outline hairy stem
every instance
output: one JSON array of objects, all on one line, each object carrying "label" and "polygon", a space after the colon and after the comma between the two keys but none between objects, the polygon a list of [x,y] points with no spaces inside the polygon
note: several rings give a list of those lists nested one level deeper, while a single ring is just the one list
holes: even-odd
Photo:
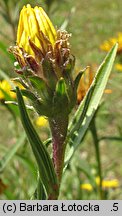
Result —
[{"label": "hairy stem", "polygon": [[59,118],[59,116],[54,119],[50,119],[49,122],[50,122],[50,126],[52,134],[53,146],[53,161],[57,176],[59,182],[59,186],[61,181],[63,168],[64,162],[64,158],[66,145],[64,141],[65,141],[67,133],[68,121],[68,117],[65,117],[65,118],[61,116]]}]

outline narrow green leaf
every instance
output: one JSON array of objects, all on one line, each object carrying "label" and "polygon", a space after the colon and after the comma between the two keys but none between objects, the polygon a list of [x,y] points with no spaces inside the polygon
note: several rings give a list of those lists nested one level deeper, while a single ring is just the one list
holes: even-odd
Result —
[{"label": "narrow green leaf", "polygon": [[[116,53],[117,47],[117,45],[115,45],[111,50],[109,54],[108,54],[103,62],[98,69],[98,70],[91,86],[87,94],[84,99],[81,103],[76,113],[75,114],[74,118],[72,120],[69,125],[69,132],[72,128],[76,127],[75,124],[78,123],[85,105],[86,101],[91,104],[92,101],[94,105],[93,111],[95,108],[95,111],[97,106],[98,108],[99,102],[100,100],[104,91],[106,85],[112,68]],[[91,96],[88,101],[89,94]],[[99,99],[99,101],[96,100]],[[96,101],[96,103],[93,102]],[[89,101],[90,99],[90,103]]]},{"label": "narrow green leaf", "polygon": [[58,185],[56,176],[52,161],[46,149],[46,148],[41,141],[32,124],[27,113],[25,105],[20,91],[18,87],[16,89],[18,101],[19,109],[20,109],[21,119],[23,126],[25,130],[30,143],[34,154],[39,168],[40,177],[45,187],[48,194],[53,193],[58,193],[58,191],[54,190],[54,188],[57,184]]},{"label": "narrow green leaf", "polygon": [[95,86],[91,86],[90,90],[89,90],[85,101],[84,104],[83,110],[80,116],[79,117],[78,121],[76,123],[74,120],[77,120],[75,119],[74,118],[73,122],[74,126],[74,127],[71,128],[69,134],[68,132],[68,137],[72,136],[74,132],[78,130],[80,127],[86,115],[88,107],[89,106],[91,97]]},{"label": "narrow green leaf", "polygon": [[24,132],[18,140],[17,140],[16,144],[15,144],[8,150],[0,161],[0,173],[4,171],[5,168],[13,157],[17,152],[19,148],[23,145],[26,138],[26,136]]},{"label": "narrow green leaf", "polygon": [[[66,163],[68,163],[72,157],[75,151],[81,142],[84,136],[95,113],[97,109],[103,93],[107,83],[115,58],[118,45],[116,44],[111,50],[108,54],[103,62],[99,68],[96,75],[94,80],[86,96],[83,101],[80,105],[72,121],[69,126],[69,132],[70,136],[69,137],[68,142],[71,146],[71,147],[67,155]],[[85,114],[83,117],[83,111]],[[91,96],[89,98],[89,93]],[[73,131],[72,135],[71,132],[71,131]],[[84,110],[84,108],[85,109],[85,113]],[[76,127],[76,131],[75,129]]]}]

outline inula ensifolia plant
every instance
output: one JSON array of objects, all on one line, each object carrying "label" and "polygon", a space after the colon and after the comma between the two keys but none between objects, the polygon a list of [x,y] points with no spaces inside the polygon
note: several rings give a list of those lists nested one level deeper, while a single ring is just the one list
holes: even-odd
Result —
[{"label": "inula ensifolia plant", "polygon": [[62,174],[63,165],[65,148],[65,140],[67,132],[68,120],[68,116],[74,106],[76,102],[77,88],[78,83],[73,80],[72,75],[75,60],[73,55],[71,53],[69,39],[70,35],[66,31],[56,30],[45,12],[41,7],[37,7],[33,8],[29,5],[24,6],[20,14],[20,16],[17,34],[17,41],[16,46],[10,48],[10,50],[14,55],[19,65],[19,69],[15,69],[17,73],[21,75],[21,77],[19,80],[25,88],[22,93],[30,99],[35,109],[39,115],[44,115],[48,117],[49,122],[52,134],[53,146],[53,161],[56,172],[59,182],[60,182]]},{"label": "inula ensifolia plant", "polygon": [[[71,147],[68,158],[70,159],[75,151],[76,148],[80,143],[87,129],[97,107],[105,87],[116,53],[116,47],[114,47],[99,70],[99,76],[94,80],[85,102],[79,106],[79,108],[68,128],[69,115],[76,104],[77,96],[77,89],[82,73],[82,72],[74,79],[73,72],[75,61],[75,59],[71,52],[69,40],[70,35],[65,31],[55,29],[49,18],[43,9],[37,6],[33,8],[29,5],[27,5],[21,10],[19,22],[18,26],[16,46],[10,48],[10,50],[14,55],[17,61],[15,64],[15,71],[19,74],[19,78],[15,78],[16,82],[21,83],[24,88],[20,90],[17,88],[16,90],[21,117],[22,122],[37,162],[39,172],[38,185],[36,190],[38,199],[58,199],[60,185],[64,166],[65,151],[67,146]],[[33,126],[28,116],[22,95],[27,97],[31,102],[31,104],[39,116],[45,115],[48,119],[52,136],[51,140],[52,146],[52,159],[44,144],[40,139]],[[96,90],[100,84],[100,94],[96,94]],[[102,79],[104,75],[106,79]]]}]

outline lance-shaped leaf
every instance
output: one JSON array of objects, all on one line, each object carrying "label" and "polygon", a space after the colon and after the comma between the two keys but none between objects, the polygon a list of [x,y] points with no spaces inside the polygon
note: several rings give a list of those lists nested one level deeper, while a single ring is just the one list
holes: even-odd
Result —
[{"label": "lance-shaped leaf", "polygon": [[[58,185],[56,176],[52,161],[45,147],[39,137],[30,120],[28,115],[26,109],[21,93],[18,87],[16,89],[17,94],[18,102],[21,118],[22,123],[27,135],[29,141],[33,151],[35,157],[38,165],[40,176],[41,180],[44,185],[48,195],[53,194],[57,194],[58,192]],[[57,187],[57,191],[56,189]]]},{"label": "lance-shaped leaf", "polygon": [[69,136],[68,142],[71,147],[67,154],[66,163],[68,163],[72,157],[77,147],[78,147],[82,140],[96,111],[98,107],[100,101],[108,80],[114,61],[115,58],[118,45],[116,44],[111,50],[101,65],[98,70],[91,86],[86,96],[83,101],[80,105],[72,121],[69,126],[69,133],[68,138]]}]

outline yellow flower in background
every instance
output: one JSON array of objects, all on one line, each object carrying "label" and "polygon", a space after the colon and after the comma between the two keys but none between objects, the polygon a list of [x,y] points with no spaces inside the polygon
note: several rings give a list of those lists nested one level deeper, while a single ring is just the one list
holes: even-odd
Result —
[{"label": "yellow flower in background", "polygon": [[2,89],[4,91],[9,95],[13,98],[15,99],[16,98],[16,94],[15,93],[11,91],[11,87],[12,88],[10,84],[7,80],[4,80],[0,81],[0,100],[5,99],[5,96],[3,91],[2,93]]},{"label": "yellow flower in background", "polygon": [[39,127],[47,127],[48,123],[48,120],[43,116],[41,116],[37,118],[35,122],[35,124]]},{"label": "yellow flower in background", "polygon": [[[114,180],[103,180],[102,183],[102,187],[105,188],[115,188],[119,187],[119,181],[116,179],[112,179]],[[97,176],[96,181],[97,185],[101,184],[100,183],[100,178],[98,177]]]},{"label": "yellow flower in background", "polygon": [[[118,188],[119,186],[119,181],[117,179],[114,179],[110,180],[103,180],[102,183],[102,188],[105,189],[114,188]],[[89,183],[83,183],[85,184],[81,184],[81,189],[89,191],[92,191],[93,189],[92,185]],[[100,184],[100,178],[98,177],[97,176],[95,180],[97,185],[99,186]]]},{"label": "yellow flower in background", "polygon": [[[17,33],[17,44],[20,47],[24,48],[25,51],[29,54],[33,54],[33,52],[29,44],[29,38],[37,47],[42,49],[42,52],[44,52],[47,47],[46,46],[47,39],[53,46],[56,39],[56,31],[52,23],[49,18],[45,12],[42,8],[37,6],[33,8],[32,8],[30,4],[29,3],[26,7],[25,5],[21,11],[20,16]],[[43,40],[43,44],[42,42]]]},{"label": "yellow flower in background", "polygon": [[[78,104],[82,101],[87,92],[90,87],[95,76],[95,72],[93,71],[96,71],[96,67],[97,69],[96,65],[92,65],[92,66],[86,68],[86,69],[80,80],[77,91],[77,98]],[[112,90],[110,89],[105,89],[104,92],[106,94],[111,94],[112,92]]]},{"label": "yellow flower in background", "polygon": [[88,183],[83,183],[85,184],[81,184],[81,189],[89,191],[92,191],[93,189],[92,185]]},{"label": "yellow flower in background", "polygon": [[104,43],[100,45],[100,49],[104,51],[108,51],[107,52],[112,48],[115,43],[118,43],[118,47],[117,54],[121,54],[122,52],[122,32],[119,32],[117,35],[117,37],[111,38],[103,42]]},{"label": "yellow flower in background", "polygon": [[115,64],[115,69],[121,72],[122,70],[122,64],[118,63]]},{"label": "yellow flower in background", "polygon": [[79,104],[83,99],[87,92],[92,82],[95,75],[95,74],[92,69],[91,67],[88,67],[85,71],[80,80],[77,91],[77,100]]},{"label": "yellow flower in background", "polygon": [[111,94],[112,92],[112,90],[110,89],[105,89],[104,92],[106,94]]}]

